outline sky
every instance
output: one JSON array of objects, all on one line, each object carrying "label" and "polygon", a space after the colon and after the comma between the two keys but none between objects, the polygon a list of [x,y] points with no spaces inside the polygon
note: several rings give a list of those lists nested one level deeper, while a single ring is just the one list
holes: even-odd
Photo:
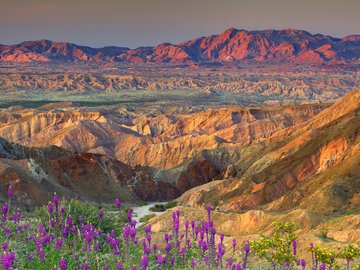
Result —
[{"label": "sky", "polygon": [[337,37],[341,37],[351,34],[360,34],[360,0],[0,0],[0,44],[14,44],[27,40],[49,39],[56,41],[65,41],[95,47],[109,46],[113,45],[133,48],[141,46],[150,46],[165,42],[175,43],[203,36],[220,33],[230,27],[249,30],[278,29],[291,28],[306,30],[312,33],[320,33]]}]

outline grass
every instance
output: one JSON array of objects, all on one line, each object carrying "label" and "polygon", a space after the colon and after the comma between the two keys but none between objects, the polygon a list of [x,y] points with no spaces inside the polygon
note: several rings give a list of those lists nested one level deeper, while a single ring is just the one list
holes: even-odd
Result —
[{"label": "grass", "polygon": [[146,215],[140,218],[139,221],[139,222],[144,223],[148,223],[150,219],[151,219],[157,215],[155,214],[149,214],[147,215]]}]

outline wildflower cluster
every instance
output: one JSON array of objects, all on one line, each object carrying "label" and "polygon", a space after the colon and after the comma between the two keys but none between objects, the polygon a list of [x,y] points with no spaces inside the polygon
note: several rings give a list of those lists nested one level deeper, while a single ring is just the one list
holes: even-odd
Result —
[{"label": "wildflower cluster", "polygon": [[212,219],[210,206],[206,206],[207,216],[205,221],[186,220],[181,224],[179,210],[174,211],[172,215],[173,228],[171,233],[164,234],[163,241],[156,243],[153,238],[151,225],[146,226],[139,232],[131,210],[123,212],[126,218],[119,218],[123,210],[119,199],[114,200],[117,211],[110,219],[109,213],[99,210],[94,217],[91,208],[82,209],[78,204],[60,202],[58,196],[54,194],[52,201],[43,207],[38,218],[30,219],[23,217],[20,210],[13,211],[9,207],[13,190],[10,188],[8,193],[9,199],[2,207],[2,218],[0,230],[1,260],[0,264],[4,270],[17,269],[54,269],[58,270],[81,269],[116,269],[146,270],[177,269],[221,269],[238,270],[253,269],[262,258],[268,260],[274,268],[279,267],[286,269],[334,269],[338,260],[345,260],[346,268],[354,267],[360,253],[360,245],[349,245],[338,253],[329,252],[313,245],[309,248],[313,259],[312,263],[306,264],[305,261],[297,258],[297,244],[293,224],[278,223],[278,230],[273,237],[265,238],[252,242],[247,241],[240,244],[233,238],[231,245],[225,246],[225,235],[217,232]]}]

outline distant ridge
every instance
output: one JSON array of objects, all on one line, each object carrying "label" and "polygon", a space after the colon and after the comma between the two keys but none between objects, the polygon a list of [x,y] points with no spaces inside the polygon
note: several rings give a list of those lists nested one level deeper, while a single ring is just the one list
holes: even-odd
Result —
[{"label": "distant ridge", "polygon": [[25,62],[114,62],[137,63],[156,63],[161,64],[165,63],[184,64],[227,62],[233,63],[242,62],[282,62],[299,64],[306,63],[360,63],[360,35],[352,35],[342,38],[336,38],[320,34],[312,34],[303,30],[289,29],[277,30],[248,31],[229,28],[221,34],[198,38],[178,44],[163,43],[153,47],[140,47],[136,49],[115,46],[99,48],[93,48],[65,42],[55,42],[48,40],[28,41],[13,45],[0,45],[0,61]]}]

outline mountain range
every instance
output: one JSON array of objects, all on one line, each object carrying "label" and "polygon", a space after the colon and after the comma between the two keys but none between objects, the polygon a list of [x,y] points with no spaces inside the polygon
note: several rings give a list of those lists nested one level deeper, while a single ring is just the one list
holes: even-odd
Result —
[{"label": "mountain range", "polygon": [[189,64],[227,62],[233,63],[242,62],[280,62],[300,64],[307,63],[311,64],[318,63],[359,63],[360,57],[360,35],[353,35],[342,38],[336,38],[320,34],[311,34],[305,31],[292,29],[278,30],[248,31],[231,28],[220,34],[198,38],[177,44],[163,43],[153,47],[141,47],[134,49],[113,46],[100,48],[93,48],[65,42],[56,42],[48,40],[28,41],[15,45],[0,45],[0,61],[21,62],[106,62],[143,63],[154,63]]}]

